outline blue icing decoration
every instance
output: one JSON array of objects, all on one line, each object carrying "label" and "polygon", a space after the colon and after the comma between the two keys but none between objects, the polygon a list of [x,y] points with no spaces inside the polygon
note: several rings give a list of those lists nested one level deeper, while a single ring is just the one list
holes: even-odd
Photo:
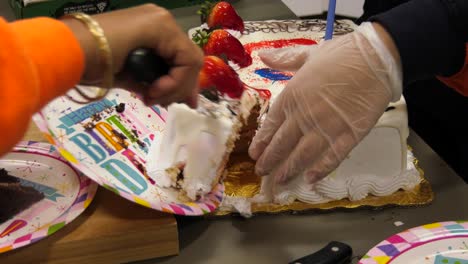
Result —
[{"label": "blue icing decoration", "polygon": [[273,81],[290,80],[293,76],[284,72],[268,68],[262,68],[260,69],[255,70],[255,71],[256,74],[264,78],[266,78]]},{"label": "blue icing decoration", "polygon": [[468,264],[468,259],[463,259],[448,257],[440,255],[437,255],[435,259],[434,264]]},{"label": "blue icing decoration", "polygon": [[25,180],[26,179],[20,179],[20,184],[24,186],[27,186],[31,187],[44,194],[46,199],[56,202],[58,197],[64,197],[64,195],[60,194],[56,189],[37,183]]}]

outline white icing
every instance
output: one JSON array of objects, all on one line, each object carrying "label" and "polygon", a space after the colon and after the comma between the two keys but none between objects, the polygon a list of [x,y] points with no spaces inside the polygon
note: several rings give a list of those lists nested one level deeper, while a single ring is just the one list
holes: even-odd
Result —
[{"label": "white icing", "polygon": [[237,71],[241,69],[241,67],[236,63],[230,60],[228,60],[228,64],[233,70]]},{"label": "white icing", "polygon": [[312,204],[320,203],[347,198],[352,201],[360,200],[371,194],[375,196],[387,196],[401,189],[406,190],[410,190],[420,183],[421,179],[417,170],[412,162],[413,158],[411,153],[408,153],[407,159],[408,167],[400,173],[387,177],[377,174],[371,174],[353,175],[349,177],[341,177],[336,179],[332,176],[325,179],[314,185],[306,184],[300,176],[292,183],[282,188],[275,196],[266,197],[261,193],[265,197],[259,202],[275,202],[281,204],[288,204],[297,199],[304,202]]},{"label": "white icing", "polygon": [[407,148],[406,141],[408,136],[407,115],[405,102],[403,98],[396,103],[389,105],[396,108],[384,113],[376,125],[371,131],[351,152],[347,158],[341,163],[337,169],[324,179],[314,184],[308,184],[303,176],[299,176],[285,185],[274,185],[271,177],[263,177],[260,194],[251,202],[273,202],[281,204],[288,204],[297,199],[304,202],[314,204],[347,198],[353,201],[360,200],[371,194],[375,196],[387,196],[401,189],[410,190],[420,183],[421,179],[418,172],[413,163],[413,155]]},{"label": "white icing", "polygon": [[237,30],[227,29],[226,31],[228,32],[233,36],[237,38],[239,38],[243,35],[242,34],[241,32]]},{"label": "white icing", "polygon": [[[161,140],[156,140],[152,146],[148,156],[148,175],[153,178],[158,186],[165,187],[175,186],[175,183],[166,170],[181,163],[185,164],[184,172],[184,180],[181,187],[185,190],[189,198],[195,200],[198,195],[204,195],[211,191],[213,183],[217,176],[217,167],[221,162],[223,156],[226,151],[226,143],[232,132],[234,120],[225,103],[217,104],[210,104],[209,107],[203,106],[203,109],[194,110],[183,104],[175,103],[168,106],[168,112],[167,125]],[[205,110],[210,107],[214,107],[210,111],[216,111],[216,119],[210,114],[200,112]]]},{"label": "white icing", "polygon": [[225,196],[222,202],[219,207],[220,211],[235,211],[239,212],[242,216],[247,217],[247,218],[252,216],[251,207],[251,203],[248,198],[241,197]]},{"label": "white icing", "polygon": [[[176,167],[180,164],[185,164],[183,171],[184,178],[180,186],[186,193],[188,198],[194,200],[209,193],[218,177],[218,170],[226,152],[231,152],[227,145],[229,140],[236,139],[237,130],[240,126],[239,121],[248,119],[251,109],[259,103],[260,99],[255,91],[246,90],[238,100],[225,98],[218,103],[211,102],[200,95],[199,106],[197,110],[192,109],[184,104],[174,103],[169,106],[165,130],[162,134],[160,140],[155,140],[147,156],[147,171],[149,176],[153,178],[158,186],[168,188],[177,186],[174,175],[170,175],[168,169]],[[236,112],[235,116],[231,111]]]}]

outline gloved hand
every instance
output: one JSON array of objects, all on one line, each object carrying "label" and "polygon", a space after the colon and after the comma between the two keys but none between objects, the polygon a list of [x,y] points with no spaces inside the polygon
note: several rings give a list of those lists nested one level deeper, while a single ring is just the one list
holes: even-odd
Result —
[{"label": "gloved hand", "polygon": [[284,183],[289,179],[302,174],[309,183],[313,183],[328,175],[369,132],[384,112],[390,101],[397,101],[402,95],[402,78],[399,56],[395,46],[389,35],[379,24],[364,23],[352,33],[316,45],[265,51],[259,55],[267,66],[279,70],[298,71],[272,105],[263,124],[254,138],[249,150],[250,156],[257,161],[256,170],[259,175],[273,177],[277,183]]}]

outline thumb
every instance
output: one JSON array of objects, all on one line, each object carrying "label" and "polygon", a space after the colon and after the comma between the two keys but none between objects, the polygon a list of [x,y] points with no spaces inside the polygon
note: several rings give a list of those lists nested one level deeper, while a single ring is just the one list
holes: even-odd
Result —
[{"label": "thumb", "polygon": [[298,46],[285,48],[271,49],[260,51],[259,54],[260,59],[269,67],[276,70],[287,71],[297,71],[305,63],[309,56],[310,51],[315,47],[302,45]]}]

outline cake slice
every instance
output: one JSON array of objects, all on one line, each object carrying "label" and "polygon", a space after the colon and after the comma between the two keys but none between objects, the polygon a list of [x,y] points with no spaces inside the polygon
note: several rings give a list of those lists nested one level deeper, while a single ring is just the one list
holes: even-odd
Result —
[{"label": "cake slice", "polygon": [[268,99],[256,90],[246,87],[240,80],[234,70],[221,59],[214,56],[206,56],[204,66],[200,74],[200,85],[202,90],[199,96],[199,104],[197,109],[191,109],[187,105],[178,103],[171,104],[168,108],[167,124],[161,140],[156,140],[152,146],[148,156],[148,173],[155,181],[158,186],[165,188],[173,188],[180,191],[180,199],[194,201],[209,193],[221,180],[231,153],[235,147],[248,145],[254,132],[246,129],[256,129],[262,110],[266,108]]},{"label": "cake slice", "polygon": [[27,209],[36,203],[44,198],[44,194],[31,187],[27,186],[21,186],[18,178],[8,175],[8,173],[5,169],[1,169],[0,172],[0,224],[4,223],[19,213]]}]

